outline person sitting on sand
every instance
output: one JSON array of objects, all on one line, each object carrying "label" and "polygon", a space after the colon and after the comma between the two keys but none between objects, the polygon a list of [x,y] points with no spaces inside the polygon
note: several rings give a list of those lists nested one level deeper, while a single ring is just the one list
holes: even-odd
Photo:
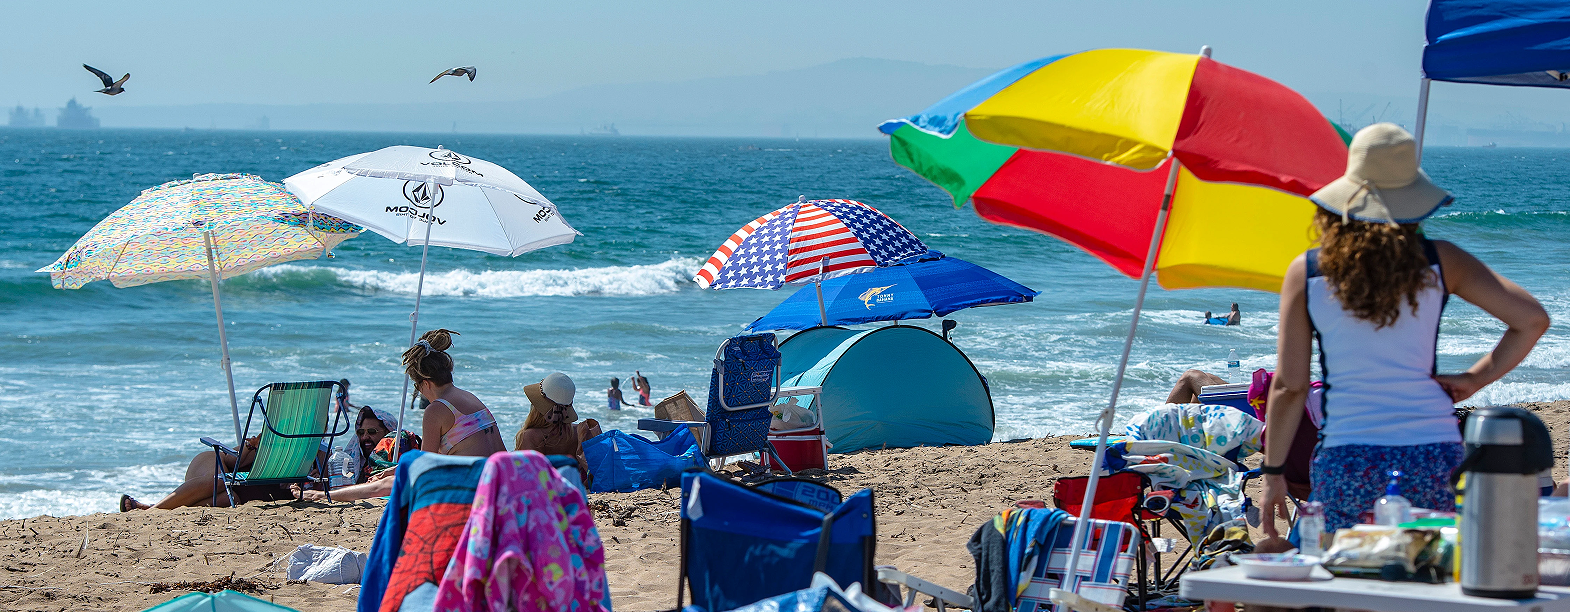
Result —
[{"label": "person sitting on sand", "polygon": [[[213,505],[215,496],[217,506],[228,506],[230,498],[217,472],[214,454],[218,451],[206,451],[197,455],[188,465],[183,482],[170,493],[154,504],[143,503],[128,495],[122,495],[119,504],[120,511],[156,509],[170,509]],[[236,487],[234,491],[236,505],[252,501],[271,501],[289,499],[293,495],[287,487],[278,485]],[[254,461],[261,436],[257,435],[245,439],[238,458],[225,454],[218,454],[225,470],[233,470],[238,459],[239,470],[247,470]],[[318,465],[325,461],[327,454],[325,450],[318,453]]]},{"label": "person sitting on sand", "polygon": [[567,375],[554,371],[539,382],[525,386],[524,391],[530,403],[530,410],[524,424],[515,435],[514,451],[532,450],[548,455],[563,455],[577,458],[582,476],[587,484],[589,474],[582,447],[582,441],[600,433],[598,423],[591,418],[575,425],[578,417],[572,405],[575,394],[575,384]]},{"label": "person sitting on sand", "polygon": [[[451,336],[457,334],[445,328],[424,333],[417,343],[403,354],[402,362],[417,391],[429,404],[423,417],[420,450],[442,454],[484,457],[507,450],[490,411],[477,397],[453,384],[454,361],[446,351],[452,346]],[[390,495],[395,469],[384,469],[365,483],[333,490],[333,499],[347,501]],[[320,491],[305,491],[302,496],[307,500],[325,500],[326,496]]]},{"label": "person sitting on sand", "polygon": [[610,388],[606,389],[607,395],[608,409],[614,411],[620,410],[622,406],[632,407],[632,405],[624,400],[622,391],[619,387],[620,382],[619,378],[613,377],[610,380]]},{"label": "person sitting on sand", "polygon": [[[146,504],[128,495],[121,495],[120,512],[142,509],[170,509],[187,506],[209,506],[212,502],[215,489],[220,506],[228,504],[228,496],[215,470],[215,464],[210,451],[199,454],[188,466],[185,481],[166,497],[154,504]],[[338,408],[346,412],[357,407],[356,432],[360,444],[348,446],[351,455],[360,450],[356,458],[361,470],[356,482],[362,482],[369,477],[370,462],[365,459],[397,421],[391,415],[365,407],[358,407],[349,402],[349,379],[340,380],[342,393],[337,396]],[[296,493],[282,487],[242,487],[236,490],[236,504],[254,500],[270,500],[283,499]],[[239,458],[242,469],[250,466],[254,459],[260,435],[247,438]],[[221,455],[225,469],[233,469],[235,458],[228,455]],[[325,448],[318,457],[319,462],[325,462],[327,452]]]},{"label": "person sitting on sand", "polygon": [[651,390],[648,379],[642,375],[640,371],[635,371],[635,375],[632,381],[633,387],[639,396],[639,404],[643,406],[652,406],[651,395]]}]

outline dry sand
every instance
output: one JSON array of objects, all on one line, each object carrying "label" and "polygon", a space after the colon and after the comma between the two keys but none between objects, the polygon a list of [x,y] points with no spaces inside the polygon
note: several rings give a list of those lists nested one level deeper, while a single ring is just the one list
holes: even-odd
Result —
[{"label": "dry sand", "polygon": [[[256,583],[255,595],[304,611],[353,611],[359,587],[287,582],[273,563],[303,543],[367,550],[384,503],[380,500],[348,503],[254,503],[235,509],[205,508],[0,521],[0,607],[9,610],[141,610],[189,591],[178,588],[159,592],[159,583],[212,581],[231,577]],[[1018,499],[1047,499],[1057,477],[1086,474],[1091,453],[1067,448],[1078,435],[980,446],[871,451],[830,457],[830,471],[818,475],[848,494],[869,486],[875,492],[878,528],[877,563],[891,565],[959,591],[974,580],[965,544],[976,527]],[[622,612],[665,610],[675,605],[678,512],[675,491],[649,490],[626,494],[595,494],[590,497],[605,545],[615,608]],[[1570,401],[1522,404],[1540,415],[1560,441],[1570,432]],[[1556,478],[1566,477],[1562,452],[1555,468]]]}]

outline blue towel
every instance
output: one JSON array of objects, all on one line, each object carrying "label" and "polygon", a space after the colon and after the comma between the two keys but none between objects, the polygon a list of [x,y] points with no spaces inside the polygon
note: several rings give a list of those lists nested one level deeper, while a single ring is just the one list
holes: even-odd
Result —
[{"label": "blue towel", "polygon": [[[411,516],[421,511],[440,512],[445,519],[456,521],[453,533],[418,534],[417,542],[425,542],[439,535],[457,539],[485,462],[486,457],[450,456],[410,450],[400,458],[392,492],[376,531],[361,582],[362,587],[357,604],[357,612],[378,612],[394,578],[394,571],[401,558],[411,569],[400,570],[406,576],[413,574],[417,583],[421,570],[438,571],[434,581],[441,579],[436,565],[445,567],[447,558],[424,558],[431,555],[450,556],[451,550],[434,551],[418,546],[412,551],[403,550]],[[404,583],[397,597],[402,597],[416,585]],[[461,512],[445,509],[437,506],[461,508]],[[419,567],[420,562],[432,567]]]},{"label": "blue towel", "polygon": [[416,459],[426,453],[414,449],[401,455],[394,477],[393,489],[376,530],[361,581],[361,588],[357,604],[357,612],[378,612],[383,594],[400,549],[407,519],[407,512],[400,509],[397,500],[402,498],[408,482],[409,466]]},{"label": "blue towel", "polygon": [[1008,555],[1009,598],[1011,602],[1018,597],[1023,580],[1028,581],[1029,577],[1021,575],[1033,559],[1039,559],[1039,563],[1045,563],[1052,548],[1053,537],[1058,529],[1070,515],[1060,509],[1012,509],[1006,514],[1005,545]]}]

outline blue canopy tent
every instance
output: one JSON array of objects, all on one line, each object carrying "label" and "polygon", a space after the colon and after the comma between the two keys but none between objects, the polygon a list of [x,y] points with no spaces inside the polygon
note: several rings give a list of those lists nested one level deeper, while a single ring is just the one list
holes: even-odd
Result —
[{"label": "blue canopy tent", "polygon": [[943,316],[970,307],[1029,302],[1039,293],[978,265],[934,251],[864,273],[837,277],[822,281],[819,291],[800,289],[771,311],[748,326],[747,331],[772,330],[803,330],[822,325],[850,325],[882,321],[894,321]]},{"label": "blue canopy tent", "polygon": [[1431,0],[1426,19],[1426,44],[1424,48],[1415,134],[1420,160],[1431,80],[1496,85],[1570,88],[1570,4],[1560,0]]}]

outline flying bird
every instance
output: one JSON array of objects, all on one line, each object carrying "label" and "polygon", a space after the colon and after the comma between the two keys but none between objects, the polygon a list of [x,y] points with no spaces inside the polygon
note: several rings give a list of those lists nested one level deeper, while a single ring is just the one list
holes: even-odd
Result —
[{"label": "flying bird", "polygon": [[111,96],[116,95],[125,91],[123,85],[130,77],[129,73],[126,74],[117,81],[112,78],[109,74],[85,64],[82,66],[95,75],[101,80],[104,87],[95,91]]},{"label": "flying bird", "polygon": [[462,67],[456,67],[440,73],[429,82],[432,83],[445,76],[467,76],[469,81],[473,81],[477,74],[477,69],[473,66],[466,66]]}]

